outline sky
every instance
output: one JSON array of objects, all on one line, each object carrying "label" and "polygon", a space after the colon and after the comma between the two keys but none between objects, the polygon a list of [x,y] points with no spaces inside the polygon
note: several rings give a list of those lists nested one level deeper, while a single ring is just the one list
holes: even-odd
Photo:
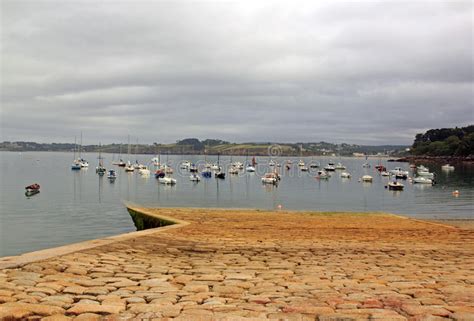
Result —
[{"label": "sky", "polygon": [[82,131],[85,144],[126,142],[128,135],[142,143],[168,143],[188,137],[225,139],[234,142],[302,142],[321,141],[375,145],[386,144],[412,144],[415,134],[433,128],[463,126],[474,123],[473,72],[473,1],[202,1],[45,1],[1,0],[1,63],[0,68],[1,122],[0,141],[72,142]]}]

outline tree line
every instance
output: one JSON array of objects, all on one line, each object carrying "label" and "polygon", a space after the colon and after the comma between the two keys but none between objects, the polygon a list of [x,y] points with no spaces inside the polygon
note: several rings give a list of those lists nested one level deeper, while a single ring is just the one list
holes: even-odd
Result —
[{"label": "tree line", "polygon": [[463,157],[472,156],[474,153],[474,125],[470,125],[465,127],[459,128],[458,127],[452,128],[430,129],[424,133],[420,133],[416,135],[411,151],[413,155],[444,156],[458,156]]}]

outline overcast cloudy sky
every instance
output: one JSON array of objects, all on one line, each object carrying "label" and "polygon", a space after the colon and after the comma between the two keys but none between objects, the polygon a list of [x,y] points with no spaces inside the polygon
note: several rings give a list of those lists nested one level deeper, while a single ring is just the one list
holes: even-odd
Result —
[{"label": "overcast cloudy sky", "polygon": [[474,123],[473,82],[473,7],[472,1],[344,1],[237,1],[233,2],[167,1],[41,1],[1,0],[1,140],[31,140],[43,142],[70,142],[83,131],[85,144],[127,141],[127,134],[143,143],[170,142],[186,137],[217,138],[233,141],[321,141],[373,144],[411,144],[416,133],[430,128],[460,126]]}]

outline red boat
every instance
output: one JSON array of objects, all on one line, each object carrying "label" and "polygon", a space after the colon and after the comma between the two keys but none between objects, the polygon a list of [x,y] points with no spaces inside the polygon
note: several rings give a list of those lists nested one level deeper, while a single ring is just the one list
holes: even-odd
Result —
[{"label": "red boat", "polygon": [[25,194],[26,196],[30,196],[36,194],[40,192],[40,185],[36,183],[25,187],[26,191]]},{"label": "red boat", "polygon": [[386,171],[386,167],[382,165],[376,165],[375,167],[379,172]]},{"label": "red boat", "polygon": [[40,185],[36,183],[31,185],[30,185],[24,188],[27,190],[38,190],[40,189]]}]

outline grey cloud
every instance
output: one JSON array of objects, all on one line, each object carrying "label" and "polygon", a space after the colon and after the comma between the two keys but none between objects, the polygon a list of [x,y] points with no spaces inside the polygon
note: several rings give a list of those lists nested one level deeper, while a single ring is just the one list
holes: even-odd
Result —
[{"label": "grey cloud", "polygon": [[169,142],[186,137],[213,137],[236,141],[280,141],[285,142],[323,140],[341,142],[380,144],[391,143],[410,144],[415,134],[433,127],[462,126],[473,122],[473,7],[470,1],[406,2],[333,1],[316,4],[304,1],[293,4],[282,2],[138,2],[82,1],[71,3],[55,1],[19,1],[3,0],[2,4],[1,93],[1,140],[67,141],[82,130],[88,143],[121,141],[129,134],[138,137],[141,142]]}]

